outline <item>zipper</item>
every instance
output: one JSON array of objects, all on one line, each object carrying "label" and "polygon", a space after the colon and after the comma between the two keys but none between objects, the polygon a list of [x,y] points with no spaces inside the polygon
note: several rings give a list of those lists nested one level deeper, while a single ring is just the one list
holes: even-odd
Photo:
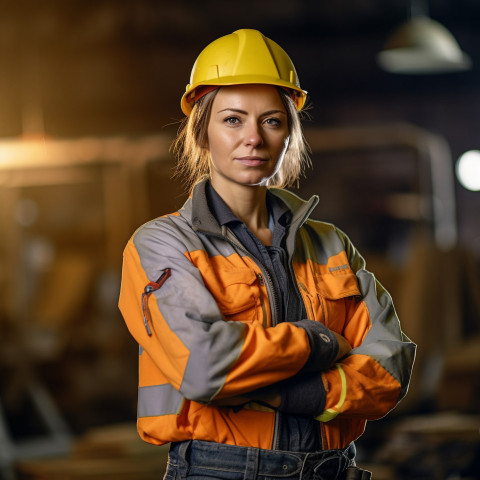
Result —
[{"label": "zipper", "polygon": [[[296,240],[293,245],[292,253],[288,261],[288,266],[294,289],[297,296],[307,309],[307,305],[300,290],[300,285],[304,288],[306,293],[308,292],[305,285],[301,282],[298,282],[293,266],[293,261],[296,249]],[[311,213],[318,202],[318,198],[317,201],[310,206],[304,214],[300,223],[293,233],[291,230],[287,236],[294,235],[295,241],[299,230]],[[274,449],[278,449],[279,445],[279,429],[278,425],[280,424],[281,416],[280,412],[276,411],[274,433]],[[318,423],[315,425],[317,433],[320,437],[321,444],[320,448],[323,449],[326,444],[326,436],[324,426],[321,422],[315,422]],[[306,294],[312,312],[312,316],[314,317],[313,308],[310,297]],[[323,305],[321,301],[320,303],[325,317],[325,313]],[[287,257],[288,255],[288,248],[287,250]]]},{"label": "zipper", "polygon": [[[250,258],[251,258],[261,271],[257,276],[260,285],[267,287],[267,293],[271,306],[272,326],[277,325],[279,319],[278,300],[270,274],[266,270],[250,252],[241,244],[230,238],[225,235],[218,235],[218,234],[203,232],[210,236],[218,238],[224,241],[228,241],[234,246],[245,253]],[[272,450],[278,450],[280,445],[280,431],[279,427],[281,420],[281,415],[279,411],[275,409],[274,429],[272,443]]]},{"label": "zipper", "polygon": [[328,322],[327,315],[326,306],[325,308],[324,300],[321,295],[317,293],[317,297],[319,301],[320,306],[322,310],[323,317],[323,321],[324,325],[328,327],[327,322]]},{"label": "zipper", "polygon": [[310,319],[315,320],[316,320],[315,314],[312,301],[309,293],[308,290],[305,285],[301,282],[298,283],[299,287],[306,293],[303,295],[301,295],[302,298],[305,306],[307,310],[307,314]]},{"label": "zipper", "polygon": [[279,450],[280,448],[280,429],[279,427],[281,423],[281,413],[277,410],[275,410],[274,428],[272,446],[272,450]]}]

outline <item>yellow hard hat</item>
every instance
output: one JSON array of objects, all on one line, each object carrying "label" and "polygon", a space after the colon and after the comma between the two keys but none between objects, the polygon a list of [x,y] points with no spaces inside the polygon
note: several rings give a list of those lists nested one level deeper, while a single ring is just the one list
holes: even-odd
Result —
[{"label": "yellow hard hat", "polygon": [[241,29],[233,33],[219,38],[211,43],[200,53],[193,66],[189,83],[186,87],[186,91],[181,100],[181,107],[186,116],[190,115],[195,99],[196,90],[205,86],[221,86],[245,84],[263,84],[274,85],[286,88],[289,92],[299,111],[305,102],[307,92],[301,89],[295,67],[287,54],[277,43],[262,35],[259,31],[251,29]]}]

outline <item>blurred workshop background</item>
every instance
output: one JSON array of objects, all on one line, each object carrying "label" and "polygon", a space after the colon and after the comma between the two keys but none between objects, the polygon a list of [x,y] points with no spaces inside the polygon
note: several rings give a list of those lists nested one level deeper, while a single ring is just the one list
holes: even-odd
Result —
[{"label": "blurred workshop background", "polygon": [[166,448],[142,444],[135,431],[137,366],[138,347],[129,336],[117,308],[122,250],[135,228],[147,220],[177,209],[185,199],[181,181],[171,180],[173,160],[168,148],[182,117],[179,104],[195,58],[206,43],[240,28],[257,28],[284,47],[294,61],[303,87],[310,93],[309,119],[304,122],[314,164],[298,187],[299,196],[320,195],[315,217],[332,222],[347,232],[367,260],[367,265],[393,295],[406,334],[418,344],[418,355],[409,395],[388,418],[370,423],[358,446],[360,463],[374,471],[374,479],[480,479],[480,133],[480,2],[476,0],[245,0],[241,2],[177,0],[1,0],[0,5],[0,479],[160,479],[164,468]]}]

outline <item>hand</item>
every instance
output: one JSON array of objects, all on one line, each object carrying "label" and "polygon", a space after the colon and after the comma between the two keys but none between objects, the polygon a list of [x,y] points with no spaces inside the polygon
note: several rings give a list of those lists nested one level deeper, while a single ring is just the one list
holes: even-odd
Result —
[{"label": "hand", "polygon": [[341,335],[335,332],[333,332],[337,340],[339,347],[337,355],[335,359],[335,361],[337,361],[341,359],[349,353],[352,349],[352,347],[348,341]]}]

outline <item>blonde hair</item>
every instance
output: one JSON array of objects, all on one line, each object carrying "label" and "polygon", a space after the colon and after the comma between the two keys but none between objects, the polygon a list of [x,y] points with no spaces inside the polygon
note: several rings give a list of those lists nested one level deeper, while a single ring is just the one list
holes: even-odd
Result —
[{"label": "blonde hair", "polygon": [[[208,148],[208,127],[212,105],[218,89],[206,94],[196,102],[189,117],[184,119],[180,125],[177,136],[171,146],[171,150],[177,158],[177,163],[174,175],[184,177],[186,189],[190,192],[197,183],[210,175],[210,152]],[[304,173],[305,168],[310,166],[310,149],[304,137],[299,114],[292,99],[284,89],[276,87],[287,111],[289,134],[289,144],[282,163],[279,169],[267,182],[268,187],[282,188],[298,184],[299,177]]]}]

